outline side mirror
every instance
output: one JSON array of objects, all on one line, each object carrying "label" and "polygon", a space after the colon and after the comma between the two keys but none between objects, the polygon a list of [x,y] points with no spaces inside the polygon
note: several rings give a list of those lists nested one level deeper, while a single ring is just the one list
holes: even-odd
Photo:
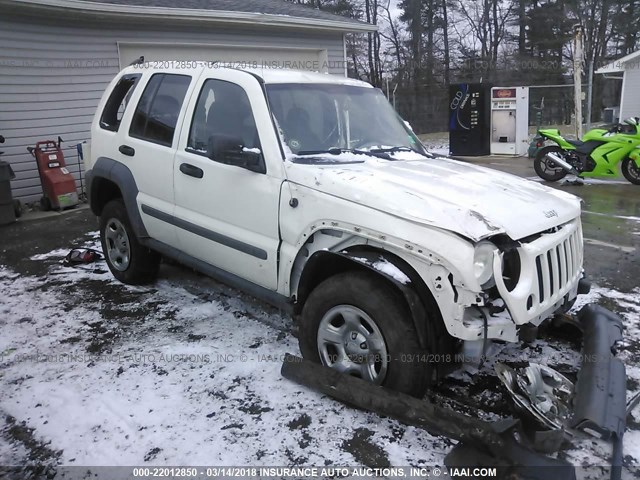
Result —
[{"label": "side mirror", "polygon": [[259,173],[264,173],[266,172],[262,158],[262,153],[260,149],[256,148],[248,148],[244,146],[242,138],[221,134],[209,136],[207,151],[207,157],[215,161],[226,164],[235,166]]}]

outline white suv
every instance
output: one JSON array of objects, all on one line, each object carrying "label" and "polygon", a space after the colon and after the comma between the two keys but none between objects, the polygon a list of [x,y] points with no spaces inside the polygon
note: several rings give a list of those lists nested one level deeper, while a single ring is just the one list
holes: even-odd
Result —
[{"label": "white suv", "polygon": [[429,154],[408,126],[401,120],[379,90],[363,82],[323,74],[278,70],[241,70],[194,64],[191,68],[151,68],[143,64],[125,68],[108,86],[94,118],[87,176],[92,211],[99,217],[103,250],[114,277],[126,283],[145,283],[155,278],[163,254],[290,311],[300,326],[300,347],[304,356],[339,370],[414,395],[421,395],[435,378],[449,371],[463,342],[517,341],[521,325],[537,324],[574,302],[582,275],[583,250],[578,198],[513,176]]}]

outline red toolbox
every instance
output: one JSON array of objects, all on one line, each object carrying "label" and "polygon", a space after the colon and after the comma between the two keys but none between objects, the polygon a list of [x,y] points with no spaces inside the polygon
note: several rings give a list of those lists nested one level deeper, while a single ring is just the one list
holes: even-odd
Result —
[{"label": "red toolbox", "polygon": [[61,139],[57,143],[51,140],[42,141],[37,143],[35,147],[28,147],[29,152],[35,157],[37,164],[43,190],[43,196],[41,200],[41,208],[44,210],[54,209],[59,210],[75,206],[79,203],[78,195],[75,180],[73,176],[67,168],[60,145]]}]

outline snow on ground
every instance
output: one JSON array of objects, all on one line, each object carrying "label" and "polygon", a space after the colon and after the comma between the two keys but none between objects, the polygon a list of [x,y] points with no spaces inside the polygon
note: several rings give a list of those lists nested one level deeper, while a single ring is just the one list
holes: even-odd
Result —
[{"label": "snow on ground", "polygon": [[[160,281],[149,287],[128,287],[114,280],[103,261],[74,269],[59,264],[68,250],[57,250],[31,258],[49,265],[48,274],[42,277],[24,276],[0,265],[0,391],[0,413],[7,423],[0,433],[0,464],[22,465],[34,461],[65,465],[342,465],[397,466],[442,465],[451,441],[367,412],[356,410],[292,383],[280,376],[281,359],[286,352],[300,354],[288,320],[275,310],[205,278],[170,265],[163,265]],[[430,394],[432,400],[491,419],[510,415],[510,402],[492,371],[493,360],[479,370],[469,367],[455,373]],[[627,294],[598,287],[575,306],[597,301],[623,315],[627,329],[621,353],[629,378],[629,396],[639,390],[640,288]],[[529,360],[549,364],[575,380],[579,348],[574,339],[548,338],[543,337],[528,345],[509,345],[498,348],[496,360],[518,362]],[[608,444],[587,438],[577,439],[560,455],[581,466],[607,465],[611,450]],[[640,423],[633,421],[625,438],[625,464],[636,467],[640,461]],[[46,452],[34,455],[15,432],[18,427]],[[86,237],[86,246],[99,249],[95,231]]]},{"label": "snow on ground", "polygon": [[443,132],[439,133],[421,135],[420,137],[423,144],[427,149],[430,152],[435,155],[442,156],[449,156],[449,139],[448,132]]},{"label": "snow on ground", "polygon": [[448,157],[450,153],[449,149],[450,148],[447,147],[443,148],[437,148],[429,149],[429,152],[437,156],[444,157]]},{"label": "snow on ground", "polygon": [[[0,297],[5,298],[0,310],[0,411],[33,428],[36,436],[61,455],[57,461],[64,465],[326,465],[351,465],[364,463],[353,440],[369,446],[380,465],[440,464],[451,442],[433,437],[423,431],[353,409],[291,383],[280,376],[281,359],[286,352],[299,354],[297,343],[279,312],[264,313],[224,294],[215,300],[193,281],[163,279],[150,288],[129,287],[114,281],[103,262],[80,269],[63,267],[57,263],[68,252],[58,251],[42,257],[52,262],[48,277],[24,277],[0,266]],[[15,463],[21,454],[6,436],[0,442],[0,464]]]}]

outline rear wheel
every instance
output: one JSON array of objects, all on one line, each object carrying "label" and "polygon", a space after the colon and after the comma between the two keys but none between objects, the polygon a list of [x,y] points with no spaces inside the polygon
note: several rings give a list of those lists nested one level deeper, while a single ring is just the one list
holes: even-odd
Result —
[{"label": "rear wheel", "polygon": [[621,167],[622,172],[625,178],[631,183],[636,185],[640,185],[640,167],[638,167],[633,159],[627,157],[623,161]]},{"label": "rear wheel", "polygon": [[547,181],[557,181],[563,178],[567,175],[567,171],[565,170],[551,159],[547,154],[554,153],[564,157],[564,150],[556,146],[550,146],[542,149],[537,153],[534,162],[534,169],[539,177]]},{"label": "rear wheel", "polygon": [[100,217],[100,235],[103,252],[108,266],[115,278],[126,284],[142,284],[151,282],[156,278],[160,262],[160,255],[140,244],[137,239],[129,221],[125,206],[121,199],[111,200],[106,204]]},{"label": "rear wheel", "polygon": [[429,386],[431,370],[428,361],[428,352],[420,346],[417,333],[410,314],[400,294],[384,280],[369,272],[351,271],[330,277],[315,288],[304,305],[299,340],[301,352],[306,359],[320,363],[347,374],[417,397],[423,396]]}]

